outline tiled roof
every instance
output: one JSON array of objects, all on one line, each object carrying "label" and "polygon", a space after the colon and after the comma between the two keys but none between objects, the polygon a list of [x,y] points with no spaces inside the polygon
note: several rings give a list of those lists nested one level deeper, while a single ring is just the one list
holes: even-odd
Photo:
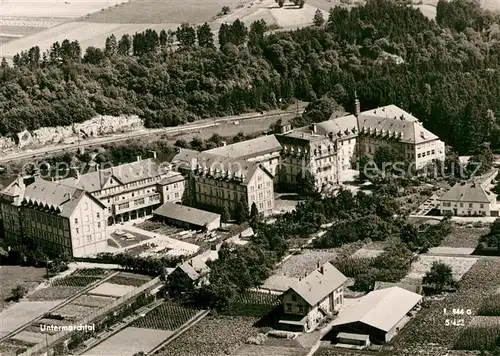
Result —
[{"label": "tiled roof", "polygon": [[204,152],[221,156],[225,156],[233,158],[246,159],[251,158],[269,153],[281,151],[282,147],[274,135],[268,135],[266,136],[257,137],[257,138],[220,147],[205,151]]},{"label": "tiled roof", "polygon": [[443,201],[471,202],[489,203],[495,199],[495,196],[491,192],[487,191],[483,188],[481,184],[474,182],[464,182],[456,184],[438,200]]},{"label": "tiled roof", "polygon": [[344,284],[348,280],[345,276],[331,264],[328,262],[314,271],[292,286],[291,289],[297,293],[301,297],[310,305],[313,306],[319,302],[325,297]]},{"label": "tiled roof", "polygon": [[198,226],[203,226],[211,223],[215,220],[220,218],[220,215],[215,213],[210,212],[190,207],[184,205],[167,202],[153,211],[153,215],[157,215],[175,220],[184,222]]},{"label": "tiled roof", "polygon": [[[24,205],[31,205],[46,209],[65,217],[69,217],[77,206],[81,198],[87,193],[81,189],[64,185],[59,182],[55,182],[49,181],[36,177],[33,182],[27,185],[24,184],[24,178],[20,177],[1,192],[14,196],[19,196],[20,203]],[[101,203],[96,201],[100,205]]]},{"label": "tiled roof", "polygon": [[153,159],[147,159],[112,167],[102,169],[81,175],[77,178],[72,177],[61,180],[62,184],[74,186],[85,190],[91,193],[102,190],[110,177],[112,176],[118,180],[122,184],[126,184],[148,178],[153,178],[165,173],[167,169],[156,164]]},{"label": "tiled roof", "polygon": [[356,322],[360,322],[386,332],[390,330],[410,311],[422,300],[422,296],[398,287],[394,287],[370,292],[370,293],[350,303],[339,315],[331,325],[336,326],[348,324]]},{"label": "tiled roof", "polygon": [[322,134],[327,134],[332,133],[336,139],[339,132],[342,136],[346,136],[357,135],[358,131],[358,122],[356,116],[352,115],[335,118],[325,121],[316,124],[317,133]]},{"label": "tiled roof", "polygon": [[194,171],[200,171],[200,175],[207,175],[216,179],[225,180],[234,180],[247,185],[258,169],[261,169],[272,178],[273,176],[267,169],[256,162],[249,162],[244,160],[216,155],[206,152],[200,152],[188,149],[182,149],[172,160],[173,165],[179,169],[186,169]]},{"label": "tiled roof", "polygon": [[163,178],[159,183],[160,185],[164,185],[171,184],[182,181],[184,181],[184,178],[181,173],[171,171],[167,173],[167,177]]}]

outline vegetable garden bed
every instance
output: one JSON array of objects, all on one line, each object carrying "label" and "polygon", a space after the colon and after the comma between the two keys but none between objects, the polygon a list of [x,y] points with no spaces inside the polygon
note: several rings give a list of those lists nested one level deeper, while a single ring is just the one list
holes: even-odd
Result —
[{"label": "vegetable garden bed", "polygon": [[149,312],[143,317],[134,322],[132,326],[137,327],[152,329],[173,331],[180,327],[197,314],[201,310],[185,307],[172,301],[168,301]]},{"label": "vegetable garden bed", "polygon": [[66,299],[73,296],[84,288],[80,287],[69,287],[57,286],[55,287],[49,287],[38,290],[28,296],[28,300],[33,301],[44,301],[61,300]]},{"label": "vegetable garden bed", "polygon": [[257,322],[258,318],[246,317],[222,316],[208,316],[192,327],[170,343],[157,354],[164,356],[192,356],[196,355],[211,356],[218,356],[229,355],[233,353],[250,337],[258,334],[258,329],[252,326]]},{"label": "vegetable garden bed", "polygon": [[87,295],[82,295],[76,299],[70,304],[75,305],[76,305],[88,307],[92,307],[96,308],[103,307],[113,302],[117,299],[113,297],[106,297]]},{"label": "vegetable garden bed", "polygon": [[149,281],[150,279],[141,278],[124,276],[117,275],[109,279],[108,282],[110,283],[122,285],[132,286],[137,287],[141,286]]},{"label": "vegetable garden bed", "polygon": [[280,295],[258,292],[249,292],[242,295],[236,296],[230,303],[224,314],[254,317],[263,317],[269,313],[280,304]]}]

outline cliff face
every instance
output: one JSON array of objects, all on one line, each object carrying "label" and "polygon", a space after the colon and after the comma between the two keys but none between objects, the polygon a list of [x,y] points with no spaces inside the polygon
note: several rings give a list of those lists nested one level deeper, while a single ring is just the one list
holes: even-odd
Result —
[{"label": "cliff face", "polygon": [[71,139],[83,139],[103,136],[111,134],[129,132],[142,129],[144,128],[143,120],[134,114],[133,116],[121,116],[117,117],[111,116],[98,116],[81,123],[67,126],[49,127],[45,127],[31,132],[25,131],[18,133],[16,139],[4,137],[0,137],[0,151],[4,152],[13,151],[23,148],[34,148],[58,143],[71,142]]}]

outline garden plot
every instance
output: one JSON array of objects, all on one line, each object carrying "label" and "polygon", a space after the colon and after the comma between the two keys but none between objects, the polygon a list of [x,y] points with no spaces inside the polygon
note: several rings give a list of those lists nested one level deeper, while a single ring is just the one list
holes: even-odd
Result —
[{"label": "garden plot", "polygon": [[147,276],[140,275],[136,275],[125,273],[121,273],[115,276],[114,276],[107,281],[110,283],[122,285],[138,287],[141,286],[151,280],[151,277]]},{"label": "garden plot", "polygon": [[383,253],[385,251],[383,250],[374,250],[363,248],[361,248],[352,255],[353,258],[373,258],[377,257]]},{"label": "garden plot", "polygon": [[102,296],[121,297],[127,294],[136,288],[133,286],[122,285],[105,282],[88,292],[87,294],[92,295],[92,294]]},{"label": "garden plot", "polygon": [[34,319],[42,315],[59,304],[63,302],[63,300],[54,300],[56,301],[34,302],[22,301],[13,305],[7,309],[3,310],[0,314],[0,337],[9,333],[33,319]]},{"label": "garden plot", "polygon": [[152,349],[170,336],[174,332],[170,331],[148,329],[132,327],[128,327],[107,339],[94,348],[82,354],[82,356],[131,356],[141,351],[146,352]]},{"label": "garden plot", "polygon": [[425,275],[431,269],[433,262],[443,262],[451,267],[453,276],[456,281],[459,281],[466,272],[477,262],[478,258],[458,257],[434,256],[420,255],[417,260],[412,265],[409,273],[401,282],[411,283],[416,281],[420,282]]},{"label": "garden plot", "polygon": [[252,326],[258,321],[258,318],[247,317],[219,316],[208,316],[202,320],[171,342],[160,351],[158,355],[165,356],[192,356],[196,355],[211,356],[231,355],[250,337],[258,334],[258,329]]},{"label": "garden plot", "polygon": [[33,301],[55,301],[69,298],[73,296],[83,289],[80,287],[68,287],[59,286],[55,287],[48,287],[40,289],[29,295],[27,299]]},{"label": "garden plot", "polygon": [[336,249],[325,249],[323,250],[303,250],[300,254],[293,255],[280,265],[275,274],[291,277],[300,278],[316,269],[318,263],[321,265],[334,259],[337,255]]},{"label": "garden plot", "polygon": [[93,295],[82,295],[73,301],[71,304],[89,307],[98,308],[103,307],[114,302],[116,299],[113,297],[91,296]]},{"label": "garden plot", "polygon": [[62,318],[68,320],[79,320],[83,318],[96,310],[96,308],[72,304],[68,304],[50,313],[52,317],[58,318]]},{"label": "garden plot", "polygon": [[472,228],[462,227],[454,225],[450,234],[446,236],[440,246],[459,248],[470,248],[474,249],[477,245],[480,237],[485,235],[489,233],[489,228]]},{"label": "garden plot", "polygon": [[179,304],[169,301],[150,311],[143,317],[134,322],[133,326],[143,328],[150,329],[174,331],[196,315],[200,310],[185,307]]},{"label": "garden plot", "polygon": [[39,332],[29,331],[23,330],[12,337],[13,340],[18,340],[23,342],[27,342],[33,344],[37,344],[45,341],[46,339],[46,335]]}]

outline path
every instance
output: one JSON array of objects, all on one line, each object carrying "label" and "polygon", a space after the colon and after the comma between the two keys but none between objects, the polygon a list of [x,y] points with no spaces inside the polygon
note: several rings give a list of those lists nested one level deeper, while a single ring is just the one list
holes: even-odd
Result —
[{"label": "path", "polygon": [[[0,162],[9,162],[18,161],[29,158],[35,158],[58,152],[75,150],[81,147],[100,145],[148,136],[179,133],[179,132],[197,130],[204,128],[216,126],[222,123],[245,120],[256,119],[267,119],[287,114],[292,114],[297,112],[296,108],[284,111],[280,110],[271,111],[261,114],[253,113],[240,115],[228,116],[220,118],[213,118],[202,120],[196,122],[178,126],[158,129],[145,129],[134,132],[130,132],[121,134],[116,134],[109,136],[95,138],[87,140],[82,140],[68,144],[49,145],[38,149],[19,151],[9,154],[5,154],[0,157]],[[303,112],[305,105],[301,105],[299,109],[299,114]]]}]

